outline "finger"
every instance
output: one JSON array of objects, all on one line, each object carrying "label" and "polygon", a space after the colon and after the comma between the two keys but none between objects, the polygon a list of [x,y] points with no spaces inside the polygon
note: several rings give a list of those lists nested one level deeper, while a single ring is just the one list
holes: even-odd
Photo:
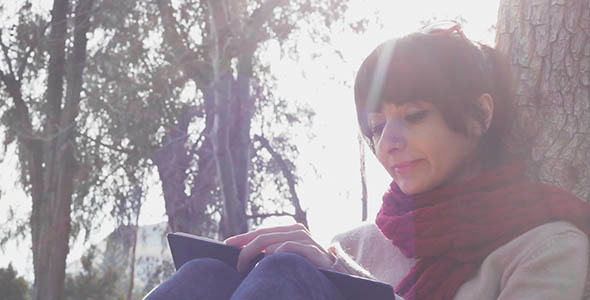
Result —
[{"label": "finger", "polygon": [[289,232],[293,231],[300,230],[308,231],[306,227],[299,223],[289,225],[281,226],[277,226],[264,228],[260,228],[246,233],[240,234],[230,237],[223,242],[226,244],[241,247],[245,246],[253,240],[259,235],[277,232]]},{"label": "finger", "polygon": [[267,254],[269,254],[276,253],[278,248],[282,246],[286,243],[292,242],[296,242],[303,245],[315,245],[315,242],[312,240],[297,240],[295,241],[287,241],[270,245],[264,249],[264,253]]},{"label": "finger", "polygon": [[311,239],[307,231],[301,230],[295,230],[297,231],[283,232],[275,232],[259,235],[241,249],[238,259],[238,263],[237,268],[239,272],[244,272],[248,271],[248,268],[252,259],[266,248],[273,244],[282,243],[286,241]]},{"label": "finger", "polygon": [[329,268],[333,263],[332,256],[315,245],[311,244],[303,244],[296,242],[288,241],[284,243],[277,247],[274,253],[285,252],[295,253],[304,257],[312,263],[319,268]]},{"label": "finger", "polygon": [[243,246],[249,243],[258,236],[264,234],[276,232],[288,232],[298,230],[303,230],[307,231],[307,228],[303,225],[299,223],[289,225],[261,228],[245,233],[236,235],[229,238],[224,241],[226,244],[230,245],[239,246]]}]

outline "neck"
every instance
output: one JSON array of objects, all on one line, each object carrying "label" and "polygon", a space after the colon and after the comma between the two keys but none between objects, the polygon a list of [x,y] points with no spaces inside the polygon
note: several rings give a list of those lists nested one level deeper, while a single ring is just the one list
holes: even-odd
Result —
[{"label": "neck", "polygon": [[483,166],[480,159],[477,159],[476,157],[472,157],[465,160],[463,164],[458,168],[453,173],[449,178],[439,186],[443,186],[467,181],[476,177],[480,175],[483,171]]}]

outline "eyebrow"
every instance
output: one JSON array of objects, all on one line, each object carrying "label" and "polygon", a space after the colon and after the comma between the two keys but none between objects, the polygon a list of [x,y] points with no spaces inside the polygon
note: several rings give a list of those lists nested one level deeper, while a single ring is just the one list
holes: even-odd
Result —
[{"label": "eyebrow", "polygon": [[423,108],[427,105],[425,100],[414,100],[416,101],[412,101],[406,102],[398,106],[402,107],[407,105],[411,107]]},{"label": "eyebrow", "polygon": [[382,101],[379,110],[372,111],[368,111],[366,116],[370,116],[371,114],[376,115],[383,114],[383,105],[387,104],[394,105],[398,111],[399,110],[405,111],[411,108],[420,109],[425,109],[427,105],[428,102],[427,102],[423,100],[418,100],[414,101],[410,101],[399,104],[391,103],[383,103]]}]

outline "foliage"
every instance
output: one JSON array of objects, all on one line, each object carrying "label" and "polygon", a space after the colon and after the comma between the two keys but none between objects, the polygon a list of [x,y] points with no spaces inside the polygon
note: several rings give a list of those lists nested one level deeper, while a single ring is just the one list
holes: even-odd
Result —
[{"label": "foliage", "polygon": [[117,293],[115,288],[120,276],[117,270],[109,267],[102,271],[99,270],[94,267],[97,251],[93,245],[81,258],[82,270],[79,274],[73,275],[68,274],[65,283],[65,300],[91,300],[124,299],[123,295]]},{"label": "foliage", "polygon": [[[63,222],[55,232],[64,233],[55,241],[61,256],[67,255],[69,242],[83,234],[85,239],[110,217],[120,225],[134,226],[145,194],[144,181],[154,169],[157,151],[173,145],[170,135],[182,125],[175,152],[159,151],[185,159],[182,165],[175,165],[172,172],[160,174],[162,180],[175,179],[180,204],[175,206],[165,192],[167,212],[170,220],[178,210],[184,212],[187,231],[208,235],[218,235],[218,224],[223,214],[222,195],[213,156],[212,130],[214,111],[207,97],[226,78],[214,72],[212,57],[219,49],[214,41],[219,35],[213,33],[210,7],[211,1],[176,1],[54,0],[54,9],[41,1],[17,0],[11,5],[0,5],[3,21],[0,25],[0,99],[4,104],[0,110],[1,129],[4,133],[4,150],[15,143],[19,159],[20,185],[33,200],[32,218],[28,221],[32,233],[35,265],[43,265],[38,258],[51,262],[50,251],[39,251],[43,231],[53,227],[44,223]],[[290,141],[289,131],[292,126],[309,124],[313,114],[309,109],[298,107],[274,94],[276,80],[270,72],[269,62],[264,61],[263,52],[270,42],[279,42],[282,52],[297,57],[297,44],[291,39],[306,31],[319,43],[329,44],[329,26],[340,19],[346,8],[345,1],[334,0],[326,1],[315,0],[273,1],[222,1],[231,12],[227,49],[232,71],[222,75],[230,77],[237,90],[246,87],[246,93],[236,93],[234,117],[222,124],[232,128],[231,141],[239,141],[238,136],[246,137],[245,148],[232,143],[233,154],[245,162],[236,176],[246,183],[239,188],[247,204],[243,206],[252,226],[261,222],[265,214],[297,215],[288,200],[296,199],[293,193],[297,178],[294,161],[298,154],[298,147]],[[261,135],[280,157],[281,164],[257,142],[250,139]],[[253,106],[245,115],[239,112],[246,101]],[[56,218],[47,217],[54,212],[64,215]],[[264,201],[275,203],[270,211]],[[22,232],[24,227],[20,227],[7,233]],[[268,11],[269,3],[277,6]],[[61,179],[66,185],[54,184]],[[174,161],[168,155],[163,161]]]},{"label": "foliage", "polygon": [[[155,1],[95,1],[91,14],[87,57],[83,77],[82,101],[74,124],[75,154],[77,166],[72,212],[72,237],[84,232],[85,239],[108,211],[123,224],[130,224],[125,218],[137,205],[129,201],[124,206],[120,202],[130,200],[129,194],[152,167],[152,155],[163,146],[164,136],[172,130],[189,110],[197,110],[191,119],[187,143],[193,143],[190,164],[183,170],[188,174],[181,184],[187,187],[194,187],[198,172],[212,171],[199,169],[199,155],[208,151],[194,152],[204,144],[203,137],[207,115],[203,93],[212,81],[210,68],[203,64],[205,76],[200,77],[190,72],[191,62],[208,61],[211,50],[210,24],[206,1],[177,1],[170,4],[177,31],[187,49],[171,42],[166,33],[165,20]],[[339,20],[346,8],[345,1],[291,1],[276,8],[257,37],[235,36],[243,39],[253,38],[257,45],[251,81],[256,104],[252,134],[264,135],[288,161],[293,161],[297,155],[297,146],[288,142],[289,127],[294,123],[308,124],[312,112],[308,109],[288,104],[288,100],[277,98],[273,91],[275,80],[267,63],[258,58],[269,41],[278,41],[288,55],[297,56],[296,44],[288,39],[306,30],[319,43],[329,43],[327,26]],[[0,65],[6,72],[11,64],[22,71],[22,92],[35,127],[47,117],[43,91],[38,85],[47,79],[49,13],[44,6],[22,0],[21,8],[16,11],[2,10],[6,18],[3,24],[2,39],[9,51]],[[272,186],[281,191],[275,200],[288,198],[288,189],[282,182],[282,175],[268,155],[260,155],[253,149],[252,159],[257,165],[256,172],[269,172],[267,177],[253,174],[249,186],[258,204],[251,207],[261,207],[265,192],[261,186]],[[6,134],[5,147],[13,142],[19,134],[19,117],[10,104],[2,113],[2,123]],[[219,215],[218,188],[209,184],[201,195],[211,195],[211,199],[202,211]],[[236,17],[236,26],[263,5],[264,1],[248,1],[243,12]],[[26,191],[30,191],[29,175],[24,167],[27,163],[21,156],[21,184]],[[1,97],[11,103],[8,88],[0,90]],[[204,228],[214,228],[213,224],[203,223]],[[290,163],[291,171],[295,173],[294,165]],[[197,218],[203,222],[212,218]],[[73,41],[68,37],[67,44]]]},{"label": "foliage", "polygon": [[148,293],[159,284],[169,278],[173,274],[175,270],[173,265],[170,261],[162,260],[147,259],[138,261],[137,264],[144,266],[146,268],[143,270],[147,275],[147,279],[143,287],[144,288],[138,288],[139,293],[137,298],[141,298]]},{"label": "foliage", "polygon": [[[98,2],[93,10],[84,80],[83,98],[75,124],[77,174],[73,196],[72,225],[72,237],[83,231],[86,239],[107,211],[123,224],[130,224],[126,216],[137,206],[128,195],[138,185],[141,178],[151,166],[151,156],[161,145],[164,133],[174,127],[178,120],[189,107],[196,107],[201,110],[196,118],[203,118],[203,105],[192,79],[178,69],[178,61],[171,55],[167,45],[161,45],[163,29],[157,8],[153,2],[125,2],[104,0]],[[22,72],[22,88],[23,98],[29,109],[34,126],[39,126],[40,122],[47,118],[42,89],[37,85],[47,79],[47,42],[48,12],[37,6],[25,1],[18,11],[0,10],[6,16],[1,36],[7,52],[0,66],[6,73],[16,65]],[[20,135],[19,118],[14,105],[9,105],[2,110],[2,122],[5,133],[4,146],[11,144]],[[28,163],[21,148],[20,153],[21,184],[25,191],[30,191],[30,175],[25,167]],[[0,94],[7,104],[12,104],[10,90],[5,86],[0,90]],[[200,120],[195,118],[193,127],[198,129]],[[191,175],[185,184],[192,185]],[[8,13],[17,16],[8,18]],[[193,168],[192,173],[199,172]]]},{"label": "foliage", "polygon": [[0,290],[2,294],[2,299],[7,300],[24,300],[29,299],[28,294],[28,285],[23,277],[17,277],[17,272],[13,269],[12,264],[9,264],[7,268],[0,268]]},{"label": "foliage", "polygon": [[[223,224],[223,215],[229,223],[243,218],[244,212],[252,225],[259,223],[265,214],[292,216],[300,222],[306,222],[294,191],[295,179],[285,180],[295,177],[294,165],[290,162],[297,154],[297,146],[290,142],[288,136],[289,127],[294,123],[302,123],[311,115],[308,110],[295,107],[273,94],[275,78],[269,73],[270,67],[264,59],[263,51],[271,41],[280,45],[283,52],[296,57],[299,51],[293,40],[305,30],[309,30],[309,36],[319,43],[330,43],[327,29],[341,18],[346,6],[346,1],[243,1],[200,1],[195,3],[162,1],[158,4],[164,29],[162,48],[167,50],[166,60],[180,72],[191,79],[199,97],[188,118],[195,117],[192,124],[197,124],[198,132],[195,142],[184,147],[189,139],[188,121],[183,119],[166,140],[177,143],[176,150],[163,148],[156,159],[162,181],[172,229],[194,230],[194,225],[185,226],[181,220],[211,220],[211,217],[202,217],[204,213],[215,216]],[[270,141],[266,150],[276,152],[278,156],[273,157],[255,140],[256,135]],[[166,190],[166,186],[182,186],[186,184],[192,188],[187,194],[178,188]],[[269,202],[277,202],[276,210],[260,211],[261,206],[269,207]],[[177,211],[192,211],[193,217],[174,215]],[[245,230],[243,223],[233,229],[235,233]],[[186,173],[189,169],[198,170],[195,176]],[[278,161],[283,161],[286,168],[277,168]],[[295,207],[295,213],[288,213],[288,206]],[[230,213],[235,205],[240,212]],[[215,127],[215,121],[225,125]],[[209,174],[217,173],[217,179]]]}]

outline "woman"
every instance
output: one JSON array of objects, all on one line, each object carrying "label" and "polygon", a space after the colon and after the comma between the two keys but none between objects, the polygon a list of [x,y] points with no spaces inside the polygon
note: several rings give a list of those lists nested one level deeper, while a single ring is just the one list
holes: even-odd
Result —
[{"label": "woman", "polygon": [[[588,267],[590,207],[569,193],[554,187],[529,183],[523,174],[521,163],[508,153],[503,142],[508,134],[511,117],[511,90],[508,72],[495,50],[469,41],[455,23],[445,27],[430,27],[421,32],[383,43],[368,56],[360,67],[355,84],[355,100],[360,127],[376,157],[393,179],[375,222],[337,236],[333,245],[327,251],[312,239],[306,229],[299,225],[265,228],[229,238],[227,244],[243,247],[237,269],[243,273],[252,259],[259,253],[294,253],[298,255],[269,255],[245,277],[225,270],[208,282],[231,281],[223,297],[240,299],[344,299],[314,267],[319,267],[378,279],[394,286],[396,293],[407,299],[581,299]],[[188,286],[183,282],[199,276],[200,267],[209,262],[199,261],[181,271],[158,289],[160,295]],[[225,267],[218,266],[206,270],[210,274]]]}]

